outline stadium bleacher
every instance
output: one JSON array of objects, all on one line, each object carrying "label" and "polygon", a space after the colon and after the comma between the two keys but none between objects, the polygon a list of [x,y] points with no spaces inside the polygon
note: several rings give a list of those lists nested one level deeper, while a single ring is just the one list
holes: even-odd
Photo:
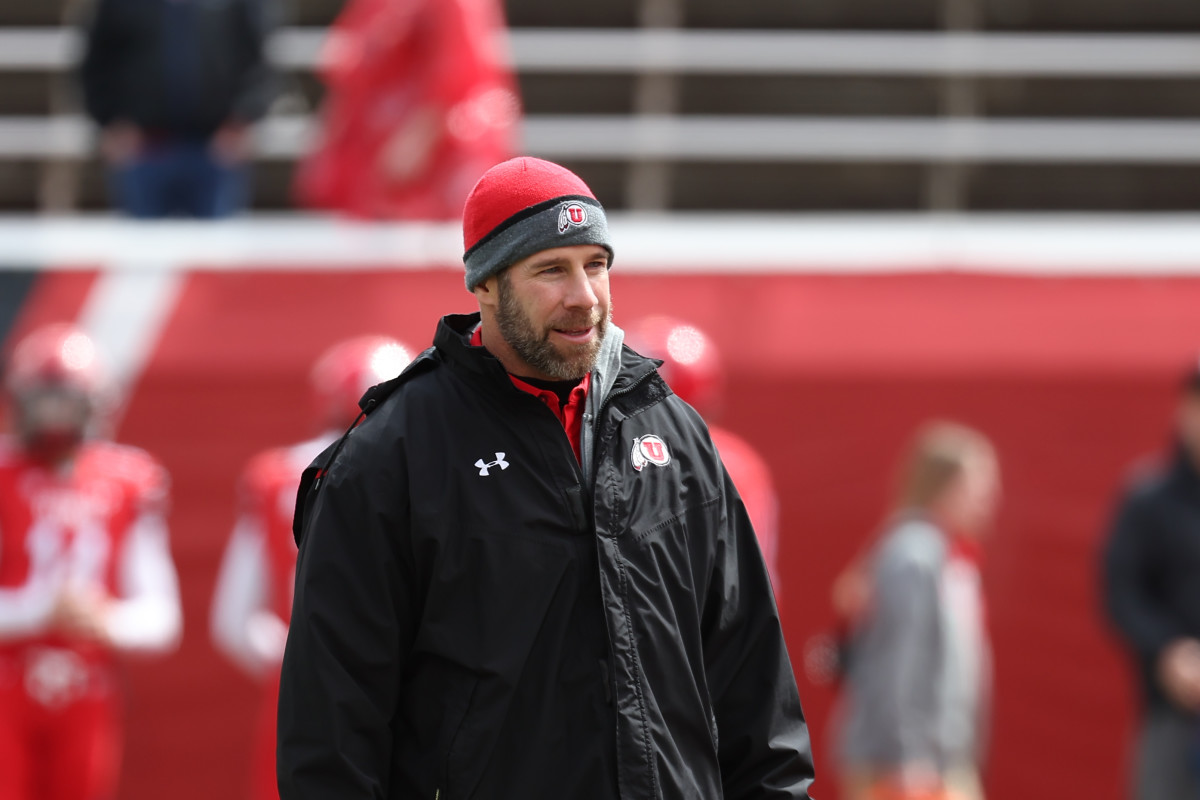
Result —
[{"label": "stadium bleacher", "polygon": [[[689,210],[1191,210],[1200,204],[1200,6],[1192,0],[1082,2],[1075,0],[920,0],[916,2],[771,0],[751,4],[698,0],[628,0],[599,4],[510,0],[507,10],[526,113],[525,149],[572,165],[615,208]],[[0,210],[104,208],[102,172],[93,154],[90,129],[77,113],[70,76],[79,41],[67,21],[78,18],[87,0],[8,0],[0,11]],[[259,133],[255,208],[286,210],[291,167],[301,151],[322,90],[310,71],[324,29],[341,5],[335,0],[296,0],[274,55],[288,74],[289,93]]]}]

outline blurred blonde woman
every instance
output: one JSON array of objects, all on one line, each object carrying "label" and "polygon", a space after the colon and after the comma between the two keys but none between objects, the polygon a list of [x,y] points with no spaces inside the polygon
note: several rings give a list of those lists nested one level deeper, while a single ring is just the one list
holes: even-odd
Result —
[{"label": "blurred blonde woman", "polygon": [[994,448],[983,434],[952,422],[934,422],[919,429],[903,464],[894,510],[875,546],[841,575],[834,588],[834,606],[851,623],[852,642],[845,670],[846,699],[839,751],[842,770],[842,800],[983,800],[979,771],[990,691],[990,653],[979,573],[979,542],[991,526],[999,494],[999,470]]}]

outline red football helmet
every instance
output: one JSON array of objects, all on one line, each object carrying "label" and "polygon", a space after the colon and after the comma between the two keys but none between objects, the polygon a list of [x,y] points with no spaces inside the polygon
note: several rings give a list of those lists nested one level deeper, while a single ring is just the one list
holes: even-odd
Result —
[{"label": "red football helmet", "polygon": [[413,351],[394,339],[384,336],[363,336],[339,342],[326,350],[316,362],[310,374],[310,380],[315,416],[319,424],[327,429],[344,428],[352,423],[359,413],[358,401],[369,387],[397,376],[414,357]]},{"label": "red football helmet", "polygon": [[107,387],[99,353],[92,339],[82,331],[70,324],[53,324],[35,330],[17,344],[6,371],[5,388],[12,404],[16,433],[31,454],[43,460],[56,462],[68,457],[82,441],[92,425],[107,409]]},{"label": "red football helmet", "polygon": [[637,322],[627,332],[626,342],[636,351],[646,356],[663,360],[659,372],[674,392],[703,415],[714,414],[718,410],[723,389],[723,372],[718,351],[712,340],[701,329],[680,320],[664,316],[651,316]]}]

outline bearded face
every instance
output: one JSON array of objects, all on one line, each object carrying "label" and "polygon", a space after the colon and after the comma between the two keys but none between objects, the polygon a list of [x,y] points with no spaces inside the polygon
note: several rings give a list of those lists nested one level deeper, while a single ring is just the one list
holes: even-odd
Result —
[{"label": "bearded face", "polygon": [[497,326],[504,340],[517,356],[537,372],[556,380],[580,380],[594,368],[611,318],[611,305],[606,294],[589,308],[558,307],[543,319],[537,319],[535,307],[524,298],[514,285],[510,274],[506,272],[499,275],[496,317]]},{"label": "bearded face", "polygon": [[1178,410],[1178,425],[1179,435],[1184,446],[1191,457],[1194,465],[1200,470],[1200,389],[1191,389],[1185,393],[1180,402]]},{"label": "bearded face", "polygon": [[17,396],[14,404],[16,431],[27,453],[40,462],[54,464],[69,458],[83,441],[93,415],[93,406],[87,395],[69,388],[57,387],[40,387]]}]

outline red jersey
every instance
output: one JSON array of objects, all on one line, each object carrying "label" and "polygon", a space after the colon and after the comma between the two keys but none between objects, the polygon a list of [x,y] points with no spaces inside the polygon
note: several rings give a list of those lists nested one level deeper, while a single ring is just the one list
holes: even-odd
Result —
[{"label": "red jersey", "polygon": [[257,726],[256,741],[252,765],[251,797],[257,800],[276,800],[275,755],[275,716],[278,692],[278,667],[290,614],[297,552],[292,531],[292,518],[300,477],[304,468],[336,437],[334,433],[300,444],[265,451],[250,459],[239,480],[239,514],[224,555],[214,598],[211,623],[214,640],[225,654],[253,675],[265,677],[267,684]]},{"label": "red jersey", "polygon": [[[320,71],[328,90],[321,117],[322,127],[312,152],[299,167],[296,190],[301,204],[367,218],[458,219],[470,189],[487,169],[513,155],[516,126],[521,115],[514,80],[498,39],[504,28],[501,4],[496,0],[351,0],[331,28]],[[421,162],[405,180],[389,175],[386,165],[396,132],[424,130],[417,138],[428,143],[428,152],[412,156]],[[408,140],[409,150],[422,146]]]},{"label": "red jersey", "polygon": [[168,478],[162,466],[142,450],[106,442],[86,442],[70,466],[56,471],[31,461],[14,442],[0,438],[0,652],[10,653],[29,646],[49,646],[73,650],[93,660],[108,660],[109,654],[98,646],[67,640],[50,628],[50,615],[60,591],[67,587],[75,589],[99,588],[115,599],[125,599],[132,591],[126,550],[136,525],[150,515],[161,524],[168,496]]},{"label": "red jersey", "polygon": [[[0,766],[0,797],[28,797],[37,785],[36,796],[54,800],[113,797],[116,786],[121,747],[120,710],[115,653],[123,650],[164,651],[177,642],[180,626],[178,585],[170,555],[165,520],[168,486],[167,473],[152,457],[139,450],[106,442],[85,443],[68,466],[53,470],[33,461],[12,441],[0,437]],[[56,608],[68,596],[84,599],[93,592],[105,599],[103,623],[106,644],[55,630]]]},{"label": "red jersey", "polygon": [[777,599],[782,589],[778,572],[778,502],[769,468],[764,460],[750,444],[740,437],[722,428],[710,426],[710,434],[726,468],[745,505],[765,560]]},{"label": "red jersey", "polygon": [[238,516],[224,553],[213,600],[211,622],[214,641],[222,651],[252,675],[268,674],[277,671],[290,612],[297,551],[292,532],[292,516],[301,472],[334,437],[330,435],[296,445],[266,450],[251,459],[240,476],[238,488],[239,506]]}]

